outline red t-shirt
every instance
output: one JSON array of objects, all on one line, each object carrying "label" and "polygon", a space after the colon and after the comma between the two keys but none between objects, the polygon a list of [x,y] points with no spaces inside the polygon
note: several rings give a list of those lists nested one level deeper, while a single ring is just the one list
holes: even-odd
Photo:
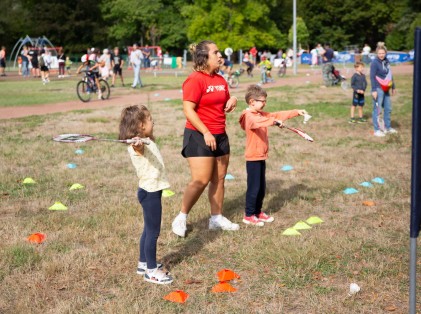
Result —
[{"label": "red t-shirt", "polygon": [[[224,108],[226,103],[230,97],[226,80],[219,74],[210,75],[202,72],[193,72],[186,80],[183,84],[183,101],[190,101],[196,104],[195,110],[201,120],[206,126],[212,134],[221,134],[225,132],[225,124],[226,120]],[[186,128],[197,130],[187,119],[186,124]]]}]

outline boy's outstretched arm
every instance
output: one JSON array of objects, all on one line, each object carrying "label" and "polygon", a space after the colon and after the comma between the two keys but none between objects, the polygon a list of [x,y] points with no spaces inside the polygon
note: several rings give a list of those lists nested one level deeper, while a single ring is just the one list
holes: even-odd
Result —
[{"label": "boy's outstretched arm", "polygon": [[296,110],[281,111],[275,112],[270,114],[277,120],[279,120],[284,121],[294,117],[301,116],[308,114],[306,110],[298,109],[294,109]]}]

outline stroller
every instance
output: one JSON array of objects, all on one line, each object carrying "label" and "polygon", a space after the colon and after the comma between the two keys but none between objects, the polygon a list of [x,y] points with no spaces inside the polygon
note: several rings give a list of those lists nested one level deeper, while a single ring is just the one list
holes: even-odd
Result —
[{"label": "stroller", "polygon": [[338,70],[332,65],[332,74],[333,85],[340,85],[344,90],[348,89],[349,85],[344,76],[340,74],[339,70]]}]

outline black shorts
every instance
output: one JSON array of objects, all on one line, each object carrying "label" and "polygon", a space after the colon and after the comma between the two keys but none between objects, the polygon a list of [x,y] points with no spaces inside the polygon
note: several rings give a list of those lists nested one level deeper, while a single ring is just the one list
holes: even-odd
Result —
[{"label": "black shorts", "polygon": [[213,134],[216,140],[217,145],[216,150],[212,151],[209,146],[207,146],[204,140],[203,134],[197,131],[185,128],[184,133],[183,148],[181,153],[183,157],[187,158],[192,157],[218,157],[228,155],[230,151],[229,139],[226,133],[220,134]]},{"label": "black shorts", "polygon": [[49,72],[49,68],[46,66],[41,66],[41,71],[45,72]]},{"label": "black shorts", "polygon": [[352,105],[355,106],[364,106],[365,102],[365,99],[364,94],[360,94],[355,92],[353,94],[353,101]]},{"label": "black shorts", "polygon": [[121,69],[120,65],[114,65],[113,72],[113,73],[117,75],[118,73],[121,77],[122,73],[122,67]]},{"label": "black shorts", "polygon": [[2,59],[0,59],[0,66],[1,68],[5,68],[6,67],[6,63],[4,58]]}]

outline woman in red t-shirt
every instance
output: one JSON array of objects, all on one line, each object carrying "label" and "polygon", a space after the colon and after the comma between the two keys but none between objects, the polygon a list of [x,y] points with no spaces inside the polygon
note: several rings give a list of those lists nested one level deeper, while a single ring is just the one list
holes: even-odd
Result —
[{"label": "woman in red t-shirt", "polygon": [[226,80],[217,73],[222,63],[222,56],[215,43],[207,40],[191,46],[191,51],[193,58],[193,67],[194,71],[183,84],[183,110],[187,119],[185,127],[182,154],[188,161],[192,178],[185,190],[182,202],[181,211],[172,224],[172,231],[183,238],[186,232],[186,222],[188,214],[206,187],[209,185],[208,195],[211,209],[211,217],[209,221],[209,229],[238,230],[240,225],[233,223],[221,214],[224,197],[224,181],[228,166],[230,149],[228,137],[225,131],[225,114],[233,111],[237,103],[236,97],[230,97]]}]

